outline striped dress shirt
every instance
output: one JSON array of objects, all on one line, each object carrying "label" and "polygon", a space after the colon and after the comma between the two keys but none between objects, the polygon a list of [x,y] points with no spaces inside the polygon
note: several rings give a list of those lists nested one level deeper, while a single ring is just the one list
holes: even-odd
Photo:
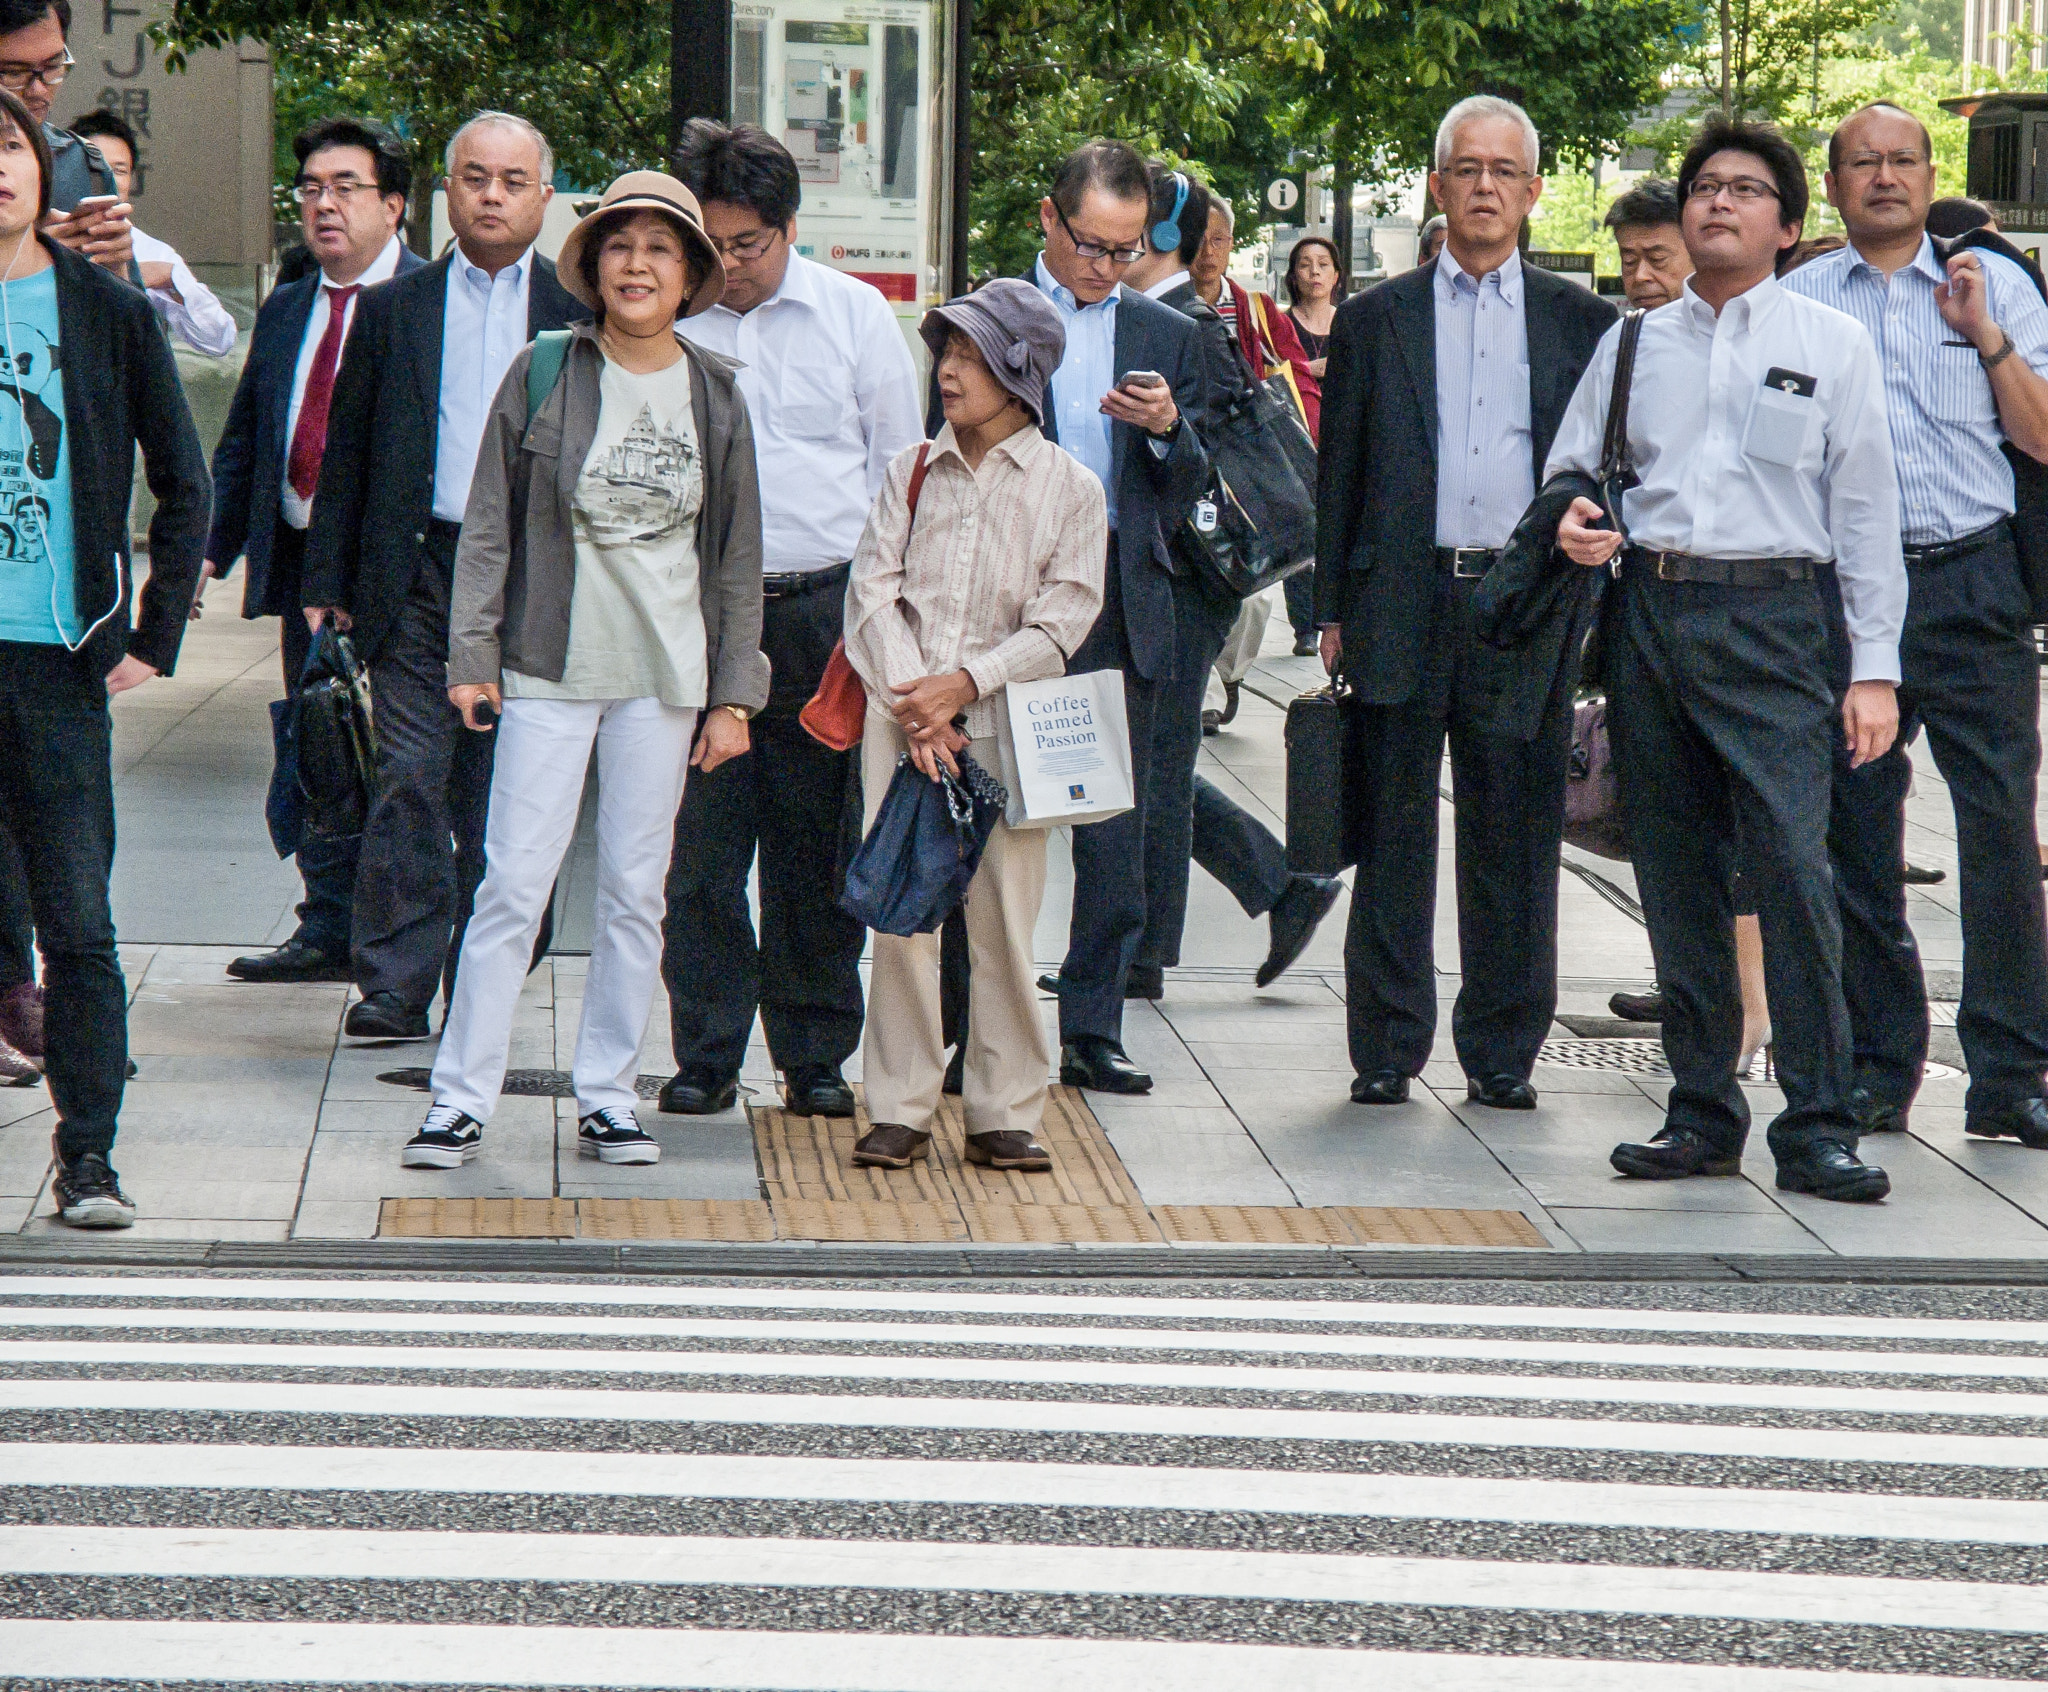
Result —
[{"label": "striped dress shirt", "polygon": [[894,685],[966,668],[980,695],[966,713],[969,738],[994,736],[1005,711],[999,691],[1008,684],[1058,676],[1101,612],[1109,528],[1102,485],[1083,464],[1028,425],[989,450],[978,470],[970,469],[947,423],[932,442],[913,527],[907,499],[917,449],[907,449],[892,462],[852,563],[847,591],[844,635],[847,655],[876,706],[891,709]]},{"label": "striped dress shirt", "polygon": [[[1850,247],[1820,257],[1783,278],[1784,288],[1847,312],[1867,328],[1881,356],[1899,489],[1903,539],[1910,545],[1934,544],[1968,535],[2015,512],[2013,475],[1999,447],[2004,440],[1992,388],[1975,349],[1942,320],[1934,293],[1947,276],[1925,235],[1915,259],[1888,279]],[[2036,372],[2048,377],[2048,308],[2021,267],[1994,253],[1979,251],[1992,318],[2011,335],[2018,355]]]},{"label": "striped dress shirt", "polygon": [[1535,492],[1522,263],[1514,252],[1497,270],[1477,279],[1462,271],[1447,246],[1438,258],[1434,279],[1435,333],[1438,420],[1437,545],[1455,547],[1501,547],[1507,542]]}]

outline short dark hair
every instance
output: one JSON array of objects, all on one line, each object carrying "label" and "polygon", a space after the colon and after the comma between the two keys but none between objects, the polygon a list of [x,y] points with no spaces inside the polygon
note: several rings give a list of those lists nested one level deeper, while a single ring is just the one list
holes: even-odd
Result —
[{"label": "short dark hair", "polygon": [[1953,239],[1974,229],[1987,228],[1996,221],[1995,215],[1988,206],[1977,200],[1962,196],[1952,196],[1934,200],[1928,210],[1926,226],[1928,234],[1944,239]]},{"label": "short dark hair", "polygon": [[82,115],[69,126],[72,134],[85,139],[108,137],[122,141],[128,148],[131,158],[139,162],[140,152],[139,138],[130,123],[118,113],[102,108],[95,108]]},{"label": "short dark hair", "polygon": [[324,149],[340,146],[358,147],[370,152],[375,163],[377,187],[381,195],[408,198],[412,179],[412,163],[405,145],[390,128],[374,120],[339,114],[320,119],[301,131],[293,140],[292,147],[301,175],[311,156]]},{"label": "short dark hair", "polygon": [[1907,118],[1916,124],[1919,130],[1923,149],[1932,161],[1932,145],[1931,134],[1926,123],[1916,115],[1889,101],[1874,101],[1848,114],[1830,135],[1828,146],[1828,169],[1830,173],[1840,173],[1841,132],[1858,117],[1872,111],[1885,111]]},{"label": "short dark hair", "polygon": [[[586,238],[581,243],[576,253],[578,273],[591,298],[595,301],[594,318],[601,327],[606,313],[599,282],[599,260],[601,249],[609,236],[649,207],[625,206],[604,214],[593,220]],[[694,243],[679,233],[685,266],[685,287],[678,318],[687,313],[703,277],[700,257]]]},{"label": "short dark hair", "polygon": [[1617,197],[1603,217],[1603,227],[1615,232],[1625,227],[1651,228],[1682,223],[1682,205],[1677,184],[1668,179],[1644,178],[1633,188]]},{"label": "short dark hair", "polygon": [[1186,197],[1178,218],[1180,237],[1176,252],[1183,264],[1190,263],[1198,253],[1206,233],[1212,196],[1205,186],[1190,175],[1165,162],[1148,165],[1150,185],[1150,206],[1146,240],[1150,247],[1152,228],[1173,218],[1176,200],[1185,184]]},{"label": "short dark hair", "polygon": [[1289,305],[1297,303],[1295,271],[1297,255],[1309,248],[1320,247],[1326,250],[1337,273],[1337,278],[1332,297],[1334,303],[1343,299],[1345,292],[1345,269],[1336,243],[1331,239],[1318,235],[1306,235],[1297,239],[1289,253],[1285,277],[1285,282]]},{"label": "short dark hair", "polygon": [[39,176],[39,195],[38,224],[47,219],[51,211],[52,181],[53,168],[51,151],[42,129],[16,94],[0,88],[0,127],[11,127],[27,141],[37,161]]},{"label": "short dark hair", "polygon": [[1681,204],[1690,197],[1691,184],[1709,159],[1722,151],[1739,151],[1757,157],[1768,169],[1778,194],[1781,225],[1803,226],[1811,195],[1803,157],[1774,126],[1766,123],[1737,121],[1716,113],[1703,122],[1688,147],[1679,170],[1676,187]]},{"label": "short dark hair", "polygon": [[1050,196],[1062,216],[1073,217],[1089,189],[1094,187],[1121,201],[1150,201],[1151,183],[1145,162],[1135,150],[1119,140],[1096,138],[1073,150],[1063,161],[1050,187]]},{"label": "short dark hair", "polygon": [[11,34],[40,22],[45,16],[54,12],[67,39],[72,20],[71,0],[0,0],[0,35]]},{"label": "short dark hair", "polygon": [[761,128],[750,124],[727,126],[703,117],[689,121],[672,157],[674,173],[700,200],[743,205],[754,211],[766,227],[785,229],[796,217],[801,197],[801,177],[795,160],[785,146]]}]

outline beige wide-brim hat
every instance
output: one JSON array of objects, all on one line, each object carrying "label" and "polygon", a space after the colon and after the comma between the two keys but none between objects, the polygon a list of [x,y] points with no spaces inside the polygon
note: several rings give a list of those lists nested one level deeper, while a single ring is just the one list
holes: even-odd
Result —
[{"label": "beige wide-brim hat", "polygon": [[561,245],[556,262],[559,282],[578,300],[596,311],[601,301],[580,274],[582,250],[597,224],[614,213],[643,209],[665,214],[677,225],[686,245],[699,260],[703,278],[681,315],[694,316],[710,308],[722,295],[726,278],[721,258],[702,228],[701,208],[695,195],[678,179],[659,171],[636,171],[620,176],[606,189],[596,208],[578,222]]}]

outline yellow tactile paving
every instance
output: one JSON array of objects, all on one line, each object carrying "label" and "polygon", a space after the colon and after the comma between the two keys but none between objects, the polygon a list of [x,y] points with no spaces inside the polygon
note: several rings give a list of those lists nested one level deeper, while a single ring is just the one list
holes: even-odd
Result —
[{"label": "yellow tactile paving", "polygon": [[380,1209],[379,1236],[466,1238],[524,1238],[575,1237],[579,1231],[575,1201],[556,1198],[422,1198],[385,1198]]}]

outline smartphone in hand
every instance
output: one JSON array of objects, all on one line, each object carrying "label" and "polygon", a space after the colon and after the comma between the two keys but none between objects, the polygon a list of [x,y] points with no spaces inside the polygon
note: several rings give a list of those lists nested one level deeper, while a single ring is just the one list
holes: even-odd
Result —
[{"label": "smartphone in hand", "polygon": [[1161,386],[1165,385],[1165,379],[1159,372],[1148,370],[1134,370],[1125,373],[1118,381],[1116,385],[1121,391],[1132,392],[1136,390]]}]

